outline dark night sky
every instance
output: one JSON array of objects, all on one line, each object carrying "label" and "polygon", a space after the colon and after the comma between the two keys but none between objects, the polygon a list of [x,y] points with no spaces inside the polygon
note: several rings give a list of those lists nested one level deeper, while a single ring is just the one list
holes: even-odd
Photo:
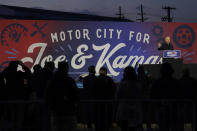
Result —
[{"label": "dark night sky", "polygon": [[162,10],[161,8],[166,5],[168,6],[172,6],[177,8],[177,10],[171,12],[174,17],[174,22],[197,22],[197,0],[0,0],[0,4],[7,5],[19,6],[24,7],[38,8],[45,9],[62,11],[69,12],[73,12],[98,15],[104,16],[117,17],[115,14],[118,13],[118,7],[121,6],[122,8],[122,12],[125,13],[125,17],[128,19],[135,20],[138,18],[137,13],[139,12],[138,8],[141,3],[144,7],[144,11],[147,13],[147,17],[150,19],[147,21],[161,21],[161,17],[165,15],[166,15],[166,11]]}]

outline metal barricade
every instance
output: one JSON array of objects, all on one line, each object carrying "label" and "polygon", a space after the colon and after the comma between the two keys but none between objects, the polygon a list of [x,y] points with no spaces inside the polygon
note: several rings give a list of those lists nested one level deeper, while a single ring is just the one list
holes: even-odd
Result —
[{"label": "metal barricade", "polygon": [[[162,129],[173,131],[178,130],[180,131],[184,129],[184,125],[190,124],[193,131],[195,131],[195,127],[196,121],[195,122],[196,114],[195,103],[190,100],[162,100],[149,99],[145,100],[124,100],[120,101],[108,100],[84,100],[80,101],[77,107],[77,111],[78,123],[81,123],[87,126],[85,127],[91,129],[103,130],[105,129],[113,131],[113,128],[120,128],[119,125],[119,120],[117,117],[117,113],[119,109],[120,104],[139,105],[138,110],[140,110],[143,128],[145,131],[148,127]],[[47,109],[44,101],[0,101],[0,131],[50,131],[50,117],[48,109]],[[114,125],[115,122],[116,127]]]},{"label": "metal barricade", "polygon": [[45,130],[44,124],[46,123],[47,115],[46,116],[47,112],[45,105],[43,101],[27,101],[20,100],[16,101],[1,101],[0,104],[0,130],[3,131],[21,131],[23,130],[28,131],[32,131],[36,130],[41,131]]},{"label": "metal barricade", "polygon": [[[196,121],[195,122],[196,114],[195,104],[193,101],[189,100],[183,100],[179,99],[175,100],[176,99],[170,100],[145,99],[142,99],[138,100],[123,100],[119,101],[107,100],[87,100],[81,101],[78,107],[78,111],[79,121],[81,123],[85,123],[88,127],[92,128],[92,124],[97,125],[95,124],[100,124],[99,121],[102,124],[108,124],[103,126],[109,128],[107,127],[113,128],[113,124],[119,125],[119,120],[117,117],[117,113],[119,109],[120,104],[121,104],[125,107],[132,108],[134,107],[134,111],[133,109],[130,110],[134,112],[134,114],[126,112],[132,117],[136,117],[136,111],[137,109],[138,116],[141,120],[142,121],[143,129],[145,130],[148,128],[156,128],[162,130],[178,131],[184,130],[187,125],[189,125],[188,130],[190,130],[194,131],[195,127]],[[136,105],[138,105],[137,107],[136,109]]]}]

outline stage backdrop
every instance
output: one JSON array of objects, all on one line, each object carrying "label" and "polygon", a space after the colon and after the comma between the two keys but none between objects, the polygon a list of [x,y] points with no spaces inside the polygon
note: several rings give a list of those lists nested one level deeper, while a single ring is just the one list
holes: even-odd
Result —
[{"label": "stage backdrop", "polygon": [[70,66],[69,72],[73,77],[77,77],[82,74],[86,73],[88,66],[95,65],[97,71],[103,66],[107,67],[109,73],[113,75],[117,79],[121,79],[123,69],[127,66],[134,66],[137,64],[157,64],[161,62],[162,52],[157,50],[158,42],[163,42],[165,36],[170,36],[174,48],[182,51],[182,56],[184,60],[184,63],[197,63],[197,43],[196,39],[197,23],[151,23],[105,22],[74,21],[55,21],[33,20],[0,20],[0,70],[4,69],[8,62],[14,60],[21,60],[31,68],[36,64],[44,65],[45,61],[54,61],[57,67],[57,62],[67,60]]}]

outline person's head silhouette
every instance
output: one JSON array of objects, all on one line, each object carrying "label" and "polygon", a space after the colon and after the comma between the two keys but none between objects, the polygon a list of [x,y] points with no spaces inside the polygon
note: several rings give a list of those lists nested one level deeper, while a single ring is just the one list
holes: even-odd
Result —
[{"label": "person's head silhouette", "polygon": [[61,61],[63,62],[59,62],[58,65],[58,69],[57,70],[61,72],[68,73],[68,70],[69,66],[67,62],[65,61]]},{"label": "person's head silhouette", "polygon": [[16,71],[17,71],[18,65],[18,61],[11,61],[8,66],[9,70]]},{"label": "person's head silhouette", "polygon": [[89,66],[88,68],[89,74],[95,74],[96,73],[95,68],[95,66],[91,65],[93,66]]},{"label": "person's head silhouette", "polygon": [[137,70],[138,72],[138,74],[145,74],[144,66],[142,65],[140,65]]},{"label": "person's head silhouette", "polygon": [[123,80],[131,80],[133,81],[137,80],[137,76],[134,68],[130,66],[129,66],[124,69]]},{"label": "person's head silhouette", "polygon": [[55,66],[54,62],[50,61],[45,63],[45,68],[50,69],[48,70],[53,71],[55,67]]},{"label": "person's head silhouette", "polygon": [[33,67],[33,71],[36,72],[42,69],[41,65],[37,64]]},{"label": "person's head silhouette", "polygon": [[102,75],[107,75],[107,68],[103,67],[101,67],[99,71],[99,74]]}]

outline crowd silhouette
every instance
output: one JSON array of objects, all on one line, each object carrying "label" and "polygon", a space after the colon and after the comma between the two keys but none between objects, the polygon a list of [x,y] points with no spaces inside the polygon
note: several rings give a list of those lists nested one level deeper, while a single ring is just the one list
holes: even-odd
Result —
[{"label": "crowd silhouette", "polygon": [[[142,130],[143,118],[144,112],[148,112],[146,114],[147,129],[150,129],[151,117],[151,110],[148,108],[145,109],[141,102],[137,100],[146,99],[166,100],[189,99],[196,103],[196,87],[197,83],[195,78],[191,77],[189,69],[183,69],[182,76],[179,80],[173,77],[174,70],[169,63],[162,64],[160,71],[161,77],[155,80],[146,74],[144,67],[141,64],[136,71],[133,67],[126,67],[123,73],[123,77],[121,81],[117,83],[115,83],[112,77],[108,76],[107,68],[103,67],[100,68],[98,77],[96,74],[95,67],[92,65],[88,67],[88,77],[80,78],[83,83],[83,89],[78,89],[75,80],[69,76],[69,66],[67,62],[58,62],[58,67],[56,70],[53,62],[46,62],[43,68],[39,65],[34,65],[32,74],[31,70],[20,61],[11,61],[8,66],[0,74],[0,101],[33,100],[41,100],[45,102],[50,120],[52,131],[72,131],[76,130],[76,124],[81,122],[87,124],[88,128],[92,128],[93,123],[96,131],[109,131],[112,127],[112,123],[117,123],[120,127],[122,131],[135,131]],[[176,111],[177,105],[163,102],[159,104],[158,112],[156,121],[161,131],[177,130],[182,131],[184,130],[184,121],[177,115]],[[169,120],[160,120],[160,116],[167,114],[161,114],[167,110],[169,106],[174,107],[170,115],[172,118],[170,122],[165,122]],[[16,118],[24,121],[21,117],[24,112],[20,111]],[[21,129],[18,127],[25,123],[19,121],[15,128]],[[44,123],[45,119],[39,118],[39,123]],[[37,112],[38,116],[43,114],[43,112]],[[22,68],[22,70],[18,70],[19,64]],[[24,106],[18,110],[25,110]],[[107,108],[103,101],[107,102]],[[83,101],[90,101],[84,104]],[[84,106],[80,106],[82,102]]]}]

